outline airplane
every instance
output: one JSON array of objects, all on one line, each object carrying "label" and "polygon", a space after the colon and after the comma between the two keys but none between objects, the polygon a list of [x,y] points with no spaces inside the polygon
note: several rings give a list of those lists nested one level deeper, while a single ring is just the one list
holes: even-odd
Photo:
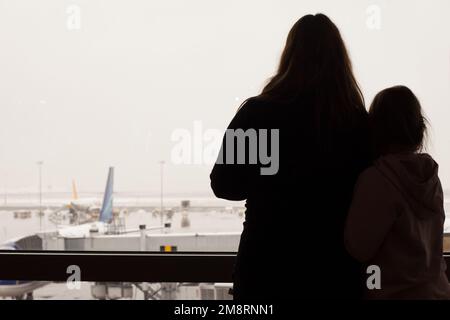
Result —
[{"label": "airplane", "polygon": [[101,208],[101,201],[97,198],[79,198],[76,185],[74,180],[72,180],[72,198],[68,204],[63,205],[63,207],[58,210],[53,211],[49,217],[50,220],[56,225],[74,225],[81,224],[94,221],[98,219]]},{"label": "airplane", "polygon": [[101,208],[99,199],[95,198],[79,198],[75,182],[73,179],[72,184],[72,198],[71,202],[67,205],[68,208],[73,210],[76,211],[80,211],[85,212],[89,214],[98,214]]},{"label": "airplane", "polygon": [[[76,226],[68,226],[56,230],[61,236],[72,237],[77,237],[82,236],[87,232],[92,232],[93,228],[96,228],[98,232],[106,232],[107,226],[113,219],[113,182],[114,168],[110,167],[102,206],[100,212],[99,221],[93,224],[87,223]],[[45,281],[29,281],[7,280],[0,280],[0,297],[11,297],[17,299],[33,299],[33,291],[50,283]],[[14,239],[0,246],[0,250],[25,250],[28,248],[22,248],[16,243],[17,239]]]},{"label": "airplane", "polygon": [[[88,236],[94,232],[97,234],[108,234],[112,226],[116,225],[115,219],[119,216],[113,209],[113,194],[114,172],[114,168],[110,166],[108,173],[107,181],[100,213],[97,221],[93,223],[88,222],[74,226],[68,226],[60,227],[55,230],[45,232],[53,233],[57,232],[60,237],[69,238],[78,238]],[[0,297],[11,297],[17,299],[33,299],[33,291],[52,282],[37,281],[0,280]],[[10,242],[0,246],[0,250],[25,250],[28,248],[21,248],[17,243],[18,239],[8,241]],[[145,228],[144,231],[153,230],[163,230],[171,226],[167,223],[162,226],[153,226]],[[119,233],[134,233],[142,230],[138,228],[134,229],[128,229],[122,228]]]},{"label": "airplane", "polygon": [[[120,218],[121,213],[113,209],[113,194],[114,172],[114,168],[110,167],[109,169],[104,196],[98,219],[97,221],[92,223],[88,222],[74,226],[68,226],[57,230],[59,236],[66,238],[80,238],[87,237],[93,233],[98,234],[107,234],[111,232],[124,234],[125,233],[132,233],[140,231],[140,228],[132,229],[128,229],[120,228]],[[148,227],[144,230],[158,230],[170,227],[167,224],[162,226],[156,226]],[[110,231],[116,226],[118,226],[119,231]],[[118,223],[116,218],[119,218]]]},{"label": "airplane", "polygon": [[[58,229],[59,236],[66,237],[81,237],[86,236],[93,232],[105,233],[107,230],[107,226],[112,222],[113,218],[113,194],[114,172],[114,168],[110,166],[108,174],[106,187],[105,189],[103,201],[99,216],[97,221],[93,223],[83,223],[79,225],[75,226],[70,226]],[[76,196],[76,189],[74,189],[74,193]]]}]

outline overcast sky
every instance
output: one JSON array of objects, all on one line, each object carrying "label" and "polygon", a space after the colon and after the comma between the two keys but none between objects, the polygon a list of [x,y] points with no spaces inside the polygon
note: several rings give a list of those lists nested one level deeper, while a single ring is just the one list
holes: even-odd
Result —
[{"label": "overcast sky", "polygon": [[45,190],[70,190],[72,178],[77,181],[79,191],[102,191],[109,165],[116,167],[116,190],[159,193],[159,160],[166,160],[166,191],[172,194],[195,194],[209,195],[209,164],[177,165],[171,162],[171,151],[174,146],[171,136],[176,129],[186,129],[194,134],[194,121],[200,120],[203,130],[225,128],[242,100],[259,92],[267,78],[273,74],[290,27],[304,14],[322,12],[330,16],[342,31],[353,61],[356,74],[369,104],[376,91],[395,84],[406,84],[416,92],[433,127],[431,152],[440,163],[444,187],[450,188],[450,21],[450,0],[325,1],[235,0],[162,0],[158,1],[138,0],[71,0],[0,0],[0,194],[6,186],[9,191],[34,190],[37,185],[37,160],[44,160],[43,175]]}]

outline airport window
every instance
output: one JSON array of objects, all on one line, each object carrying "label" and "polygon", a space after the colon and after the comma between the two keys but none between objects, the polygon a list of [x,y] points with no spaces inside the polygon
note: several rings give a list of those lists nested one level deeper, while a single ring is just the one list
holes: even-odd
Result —
[{"label": "airport window", "polygon": [[[450,150],[448,125],[450,97],[450,21],[447,16],[450,11],[450,1],[439,1],[439,11],[434,2],[401,0],[391,3],[376,0],[371,3],[356,1],[352,7],[325,0],[310,2],[249,1],[149,1],[132,4],[117,0],[106,5],[101,1],[57,3],[52,1],[8,1],[0,4],[0,197],[0,250],[7,252],[117,252],[169,254],[198,253],[237,253],[246,213],[245,201],[218,200],[211,189],[209,174],[219,154],[224,132],[239,107],[247,98],[258,95],[275,70],[288,30],[297,19],[311,10],[333,13],[352,55],[354,70],[366,99],[367,108],[379,89],[402,82],[417,92],[431,127],[431,141],[426,150],[439,162],[446,215],[450,215]],[[33,298],[158,299],[231,299],[231,281],[195,282],[81,281],[81,290],[68,290],[65,283],[33,282],[0,280],[0,295],[21,299]],[[450,219],[444,225],[444,252],[450,252]],[[402,24],[394,23],[394,16],[403,15]],[[1,287],[18,287],[5,295]],[[299,202],[292,212],[302,211]],[[290,212],[279,213],[288,220]],[[401,35],[402,47],[396,46]]]}]

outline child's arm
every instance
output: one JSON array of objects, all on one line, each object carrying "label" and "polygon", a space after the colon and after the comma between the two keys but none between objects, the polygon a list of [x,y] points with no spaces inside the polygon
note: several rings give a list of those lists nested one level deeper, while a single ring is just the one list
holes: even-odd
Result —
[{"label": "child's arm", "polygon": [[349,212],[347,219],[345,233],[345,242],[347,250],[353,257],[362,262],[370,261],[376,255],[388,232],[391,228],[396,218],[395,206],[389,191],[390,187],[385,179],[376,169],[372,167],[361,174],[356,185],[352,203]]}]

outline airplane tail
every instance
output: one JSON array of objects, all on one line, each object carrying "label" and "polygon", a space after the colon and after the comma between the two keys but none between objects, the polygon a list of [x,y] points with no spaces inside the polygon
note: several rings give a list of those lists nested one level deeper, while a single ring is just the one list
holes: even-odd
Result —
[{"label": "airplane tail", "polygon": [[72,200],[77,200],[78,198],[77,188],[76,187],[75,180],[72,180]]},{"label": "airplane tail", "polygon": [[100,213],[99,221],[105,222],[109,222],[112,220],[113,214],[113,192],[114,168],[110,166],[109,170],[106,187],[103,200],[102,207]]}]

